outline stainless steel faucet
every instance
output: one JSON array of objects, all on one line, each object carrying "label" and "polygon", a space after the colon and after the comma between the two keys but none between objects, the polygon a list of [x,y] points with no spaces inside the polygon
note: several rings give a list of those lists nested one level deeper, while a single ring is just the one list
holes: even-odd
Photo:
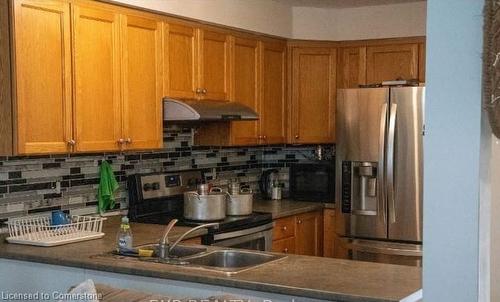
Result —
[{"label": "stainless steel faucet", "polygon": [[170,253],[186,236],[195,231],[200,229],[219,225],[219,223],[209,223],[200,225],[190,229],[181,235],[175,242],[171,244],[169,240],[168,236],[171,230],[178,221],[177,219],[172,219],[166,227],[165,231],[162,238],[159,243],[159,256],[160,260],[164,260],[168,261],[170,257]]}]

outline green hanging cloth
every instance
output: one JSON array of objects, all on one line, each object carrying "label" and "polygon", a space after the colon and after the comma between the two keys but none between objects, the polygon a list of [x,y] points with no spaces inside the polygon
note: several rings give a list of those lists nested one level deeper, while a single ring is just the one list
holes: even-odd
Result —
[{"label": "green hanging cloth", "polygon": [[115,201],[114,192],[118,189],[119,185],[114,175],[111,165],[106,161],[102,161],[100,168],[100,179],[98,191],[98,209],[101,214],[105,212],[106,210],[113,209],[115,205]]}]

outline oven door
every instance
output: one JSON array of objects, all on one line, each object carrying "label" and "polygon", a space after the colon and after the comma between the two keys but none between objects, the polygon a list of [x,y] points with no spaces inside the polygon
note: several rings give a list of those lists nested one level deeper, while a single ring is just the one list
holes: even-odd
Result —
[{"label": "oven door", "polygon": [[266,251],[271,251],[273,229],[274,223],[272,222],[265,225],[250,228],[241,230],[224,233],[216,234],[213,236],[214,242],[210,245],[225,247],[245,249],[253,250]]}]

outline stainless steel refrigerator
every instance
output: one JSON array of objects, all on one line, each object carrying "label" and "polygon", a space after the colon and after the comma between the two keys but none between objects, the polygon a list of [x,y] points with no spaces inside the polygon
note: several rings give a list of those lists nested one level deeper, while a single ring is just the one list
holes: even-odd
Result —
[{"label": "stainless steel refrigerator", "polygon": [[422,193],[423,160],[424,110],[425,87],[390,87],[380,88],[343,89],[338,92],[336,116],[337,143],[336,150],[336,203],[338,207],[336,219],[337,244],[336,248],[338,256],[359,260],[421,266],[422,251]]}]

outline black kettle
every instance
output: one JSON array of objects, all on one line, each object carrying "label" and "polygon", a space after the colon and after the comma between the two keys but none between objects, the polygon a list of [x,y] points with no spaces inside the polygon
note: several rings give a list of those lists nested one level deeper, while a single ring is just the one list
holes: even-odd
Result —
[{"label": "black kettle", "polygon": [[272,199],[272,190],[273,184],[274,182],[278,182],[279,178],[279,171],[276,169],[268,169],[263,172],[259,181],[259,188],[263,199]]}]

